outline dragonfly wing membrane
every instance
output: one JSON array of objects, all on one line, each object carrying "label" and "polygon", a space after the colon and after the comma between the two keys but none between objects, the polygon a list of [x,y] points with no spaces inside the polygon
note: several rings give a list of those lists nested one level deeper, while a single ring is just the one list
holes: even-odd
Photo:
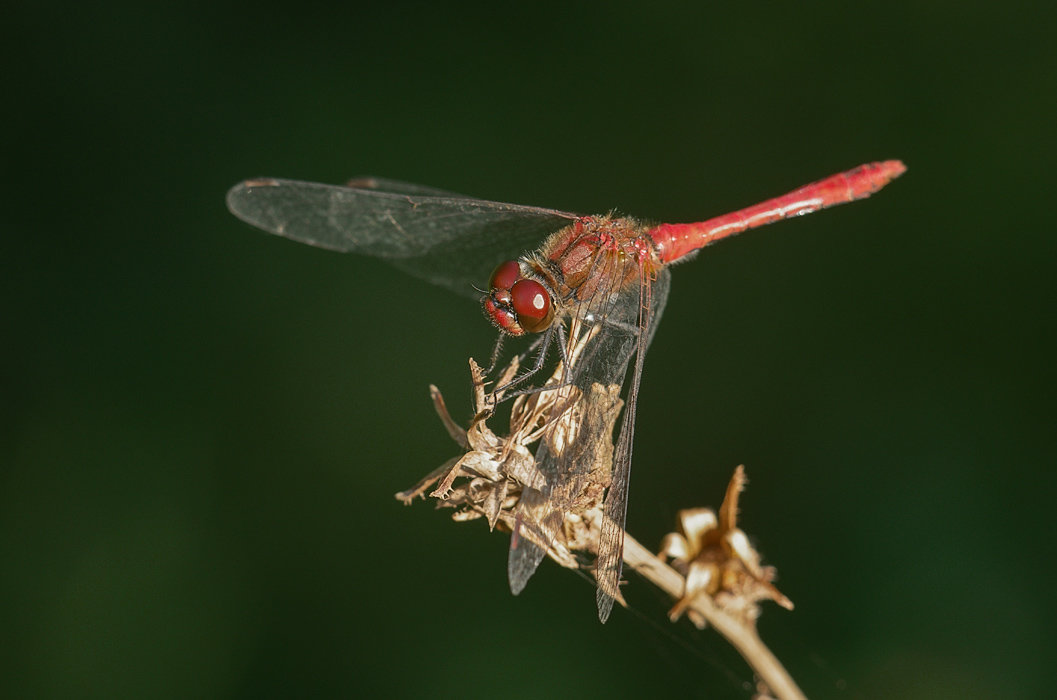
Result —
[{"label": "dragonfly wing membrane", "polygon": [[619,586],[622,564],[624,533],[631,468],[638,395],[646,353],[656,331],[665,306],[670,288],[670,275],[666,269],[658,274],[651,284],[647,281],[642,285],[643,295],[640,299],[641,316],[638,323],[645,336],[639,345],[620,432],[613,458],[613,476],[604,503],[603,518],[596,562],[596,579],[598,583],[596,602],[600,621],[606,623],[615,599],[620,599]]},{"label": "dragonfly wing membrane", "polygon": [[356,189],[409,195],[443,197],[465,199],[475,199],[469,196],[440,189],[429,186],[374,176],[360,176],[349,180],[345,183],[345,187]]},{"label": "dragonfly wing membrane", "polygon": [[[567,511],[574,508],[588,484],[606,478],[613,469],[615,481],[626,480],[618,471],[629,469],[630,460],[614,460],[613,430],[621,408],[620,390],[631,359],[639,347],[639,295],[636,290],[618,297],[609,309],[595,309],[599,328],[582,331],[598,333],[584,346],[583,353],[572,365],[565,379],[580,394],[571,409],[575,427],[570,427],[560,419],[537,450],[536,461],[547,482],[539,492],[525,487],[518,513],[520,527],[543,537],[544,542],[552,542]],[[512,545],[508,560],[508,572],[511,588],[516,592],[522,590],[544,557],[545,550],[533,545],[525,548],[520,537]],[[661,270],[653,284],[651,310],[652,324],[647,327],[647,339],[641,346],[643,353],[651,339],[667,298],[670,277],[667,270]],[[614,543],[610,532],[609,542],[600,542],[600,551],[621,546],[622,540]],[[626,502],[626,488],[623,496],[615,496],[618,501]],[[619,524],[620,533],[624,525],[622,519]],[[606,495],[607,508],[611,497]]]},{"label": "dragonfly wing membrane", "polygon": [[[554,512],[549,509],[546,496],[543,492],[524,486],[518,508],[517,520],[512,538],[508,556],[508,580],[512,593],[517,596],[523,589],[546,555],[547,548],[529,538],[533,538],[541,543],[552,542],[561,524],[561,513],[557,521],[553,516]],[[541,445],[540,450],[546,449]]]},{"label": "dragonfly wing membrane", "polygon": [[352,187],[268,178],[260,178],[238,184],[227,193],[227,206],[237,217],[258,228],[302,243],[340,252],[354,252],[382,258],[419,277],[467,295],[476,296],[473,284],[483,285],[496,264],[535,247],[539,240],[577,219],[574,214],[561,211],[468,198],[432,188],[376,178],[358,178]]}]

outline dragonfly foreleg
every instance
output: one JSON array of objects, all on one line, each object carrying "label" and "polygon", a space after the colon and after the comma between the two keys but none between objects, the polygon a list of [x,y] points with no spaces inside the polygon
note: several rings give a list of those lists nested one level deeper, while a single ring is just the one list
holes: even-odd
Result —
[{"label": "dragonfly foreleg", "polygon": [[[565,328],[560,324],[555,324],[536,343],[543,342],[543,346],[534,367],[497,390],[504,392],[503,401],[519,396],[557,389],[573,384],[572,373],[563,371],[561,381],[553,384],[536,387],[525,388],[510,392],[510,388],[536,374],[542,369],[547,350],[553,341],[549,336],[553,333],[557,335],[559,352],[561,356],[562,366],[566,368],[570,367],[570,361],[566,350],[567,342]],[[532,348],[521,356],[525,356]]]},{"label": "dragonfly foreleg", "polygon": [[[555,326],[560,328],[560,324],[556,324],[548,328],[540,338],[536,341],[518,358],[520,363],[534,348],[539,348],[535,362],[531,368],[517,376],[506,384],[496,389],[496,393],[506,392],[511,388],[517,386],[540,372],[544,365],[549,347],[552,343]],[[504,398],[510,398],[528,391],[521,391],[514,394],[507,394]]]},{"label": "dragonfly foreleg", "polygon": [[490,376],[497,364],[505,336],[503,333],[498,333],[496,341],[491,355],[491,359],[488,368],[484,370],[483,374],[485,377]]}]

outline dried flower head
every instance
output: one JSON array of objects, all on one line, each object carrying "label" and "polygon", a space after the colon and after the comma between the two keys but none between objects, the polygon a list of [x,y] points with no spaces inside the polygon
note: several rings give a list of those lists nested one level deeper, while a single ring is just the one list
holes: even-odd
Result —
[{"label": "dried flower head", "polygon": [[664,538],[659,555],[683,575],[685,580],[683,594],[669,614],[673,621],[685,613],[697,627],[705,627],[705,617],[691,606],[696,596],[707,595],[724,611],[753,626],[760,613],[759,600],[772,600],[791,611],[793,604],[772,583],[776,576],[775,568],[761,565],[761,557],[751,544],[748,537],[736,524],[739,496],[747,481],[743,465],[739,466],[729,484],[718,516],[711,510],[704,507],[679,511],[679,532],[671,533]]},{"label": "dried flower head", "polygon": [[[622,406],[619,386],[591,385],[586,391],[563,381],[563,363],[558,363],[546,387],[517,394],[510,403],[509,433],[498,435],[487,425],[520,370],[516,357],[498,378],[496,390],[488,391],[481,367],[470,359],[475,414],[468,429],[461,429],[450,416],[439,389],[430,387],[435,409],[452,438],[466,450],[462,456],[449,461],[410,489],[395,495],[406,504],[427,494],[438,499],[438,507],[454,508],[453,520],[464,521],[485,517],[490,527],[513,532],[517,526],[518,536],[528,538],[564,567],[580,568],[584,564],[573,552],[596,553],[601,524],[603,498],[609,482],[612,459],[612,441],[608,441],[595,453],[593,465],[564,492],[542,497],[548,481],[538,468],[534,451],[544,439],[551,454],[559,454],[576,444],[579,430],[592,429],[610,435]],[[563,356],[573,363],[595,331],[574,328]]]}]

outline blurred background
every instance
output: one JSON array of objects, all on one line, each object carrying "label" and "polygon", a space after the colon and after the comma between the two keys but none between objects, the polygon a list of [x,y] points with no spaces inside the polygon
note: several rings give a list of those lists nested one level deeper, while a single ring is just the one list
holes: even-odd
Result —
[{"label": "blurred background", "polygon": [[875,198],[728,240],[673,270],[672,296],[648,357],[641,398],[627,529],[654,547],[683,507],[718,504],[734,466],[748,465],[742,520],[797,610],[765,609],[760,631],[810,697],[1040,697],[1052,688],[1054,436],[1052,149],[1055,97],[1054,11],[1039,3],[730,4],[636,3],[493,5],[118,2],[29,5],[8,10],[2,247],[3,341],[0,345],[0,616],[5,640],[0,693],[7,697],[344,697],[367,693],[396,697],[642,696],[749,697],[750,671],[717,635],[665,622],[666,601],[633,575],[625,593],[634,608],[598,625],[590,584],[546,562],[521,597],[511,597],[505,578],[506,538],[477,523],[458,525],[423,501],[405,509],[392,496],[458,452],[430,408],[427,385],[439,384],[458,420],[470,418],[467,357],[486,358],[495,335],[474,304],[369,258],[328,253],[259,233],[227,214],[223,194],[236,181],[259,174],[334,183],[369,173],[502,200],[596,214],[614,208],[658,221],[695,221],[737,208],[866,161],[901,157],[910,171]]}]

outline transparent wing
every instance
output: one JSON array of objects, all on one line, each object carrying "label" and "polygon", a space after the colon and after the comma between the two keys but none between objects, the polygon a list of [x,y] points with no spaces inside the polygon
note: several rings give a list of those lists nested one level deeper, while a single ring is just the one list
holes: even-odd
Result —
[{"label": "transparent wing", "polygon": [[[566,372],[565,380],[573,385],[584,399],[577,413],[578,424],[571,430],[563,428],[563,435],[575,435],[571,441],[556,440],[552,434],[541,442],[536,454],[537,465],[547,482],[541,490],[524,489],[519,507],[519,520],[522,527],[532,528],[541,542],[551,542],[560,528],[565,514],[576,502],[592,473],[599,468],[612,469],[612,484],[606,497],[605,510],[619,512],[618,538],[611,528],[604,528],[599,553],[611,558],[614,550],[620,558],[630,462],[630,443],[633,436],[634,402],[637,392],[636,384],[629,392],[618,449],[614,453],[612,402],[618,400],[631,358],[638,350],[640,358],[644,356],[667,300],[670,278],[668,270],[661,270],[648,291],[650,314],[641,318],[639,289],[633,289],[602,304],[581,305],[573,312],[585,325],[584,333],[590,333],[592,324],[599,326],[579,357]],[[546,554],[546,550],[525,538],[517,538],[512,544],[508,559],[508,576],[512,591],[516,594],[522,590]],[[638,383],[641,362],[637,362],[633,382]],[[621,455],[619,447],[628,444],[626,456]],[[639,330],[645,318],[645,333]]]},{"label": "transparent wing", "polygon": [[663,312],[670,286],[670,277],[665,269],[652,286],[646,285],[642,306],[643,312],[640,318],[640,327],[643,340],[638,350],[621,426],[620,434],[613,458],[613,475],[606,495],[595,571],[597,582],[596,601],[600,621],[605,623],[612,609],[614,599],[620,598],[619,585],[621,572],[625,526],[638,396],[646,352],[651,342]]},{"label": "transparent wing", "polygon": [[467,199],[474,199],[471,197],[429,186],[372,176],[360,176],[349,180],[343,186],[363,190],[371,190],[399,194]]},{"label": "transparent wing", "polygon": [[311,245],[341,252],[354,252],[382,258],[412,274],[465,295],[479,296],[472,285],[484,285],[496,264],[537,247],[544,238],[577,218],[576,214],[541,208],[475,199],[424,186],[377,178],[359,178],[344,186],[268,178],[243,181],[227,193],[227,206],[238,218],[265,231]]}]

